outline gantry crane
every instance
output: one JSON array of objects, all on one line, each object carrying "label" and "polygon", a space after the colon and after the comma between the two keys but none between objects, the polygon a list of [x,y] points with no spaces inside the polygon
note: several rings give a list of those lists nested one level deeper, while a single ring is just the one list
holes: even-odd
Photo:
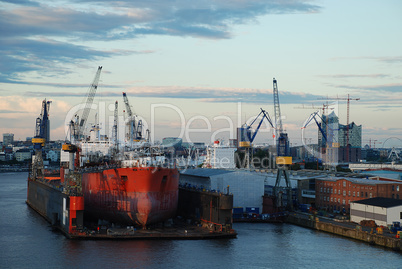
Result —
[{"label": "gantry crane", "polygon": [[[274,188],[274,194],[276,202],[277,207],[283,207],[283,204],[281,192],[282,188],[287,194],[288,201],[287,205],[289,208],[293,208],[292,201],[292,189],[289,176],[289,167],[292,163],[292,158],[290,155],[290,150],[289,145],[288,134],[283,131],[282,121],[281,117],[278,88],[277,81],[274,77],[273,82],[273,93],[274,103],[275,123],[277,155],[276,159],[277,169],[277,173],[276,182]],[[282,176],[285,178],[285,182],[286,186],[285,188],[280,187]]]},{"label": "gantry crane", "polygon": [[43,178],[44,174],[44,169],[42,152],[46,142],[49,136],[49,117],[48,119],[51,100],[47,102],[45,98],[42,102],[41,114],[36,120],[35,135],[32,141],[35,152],[34,160],[32,166],[32,178]]},{"label": "gantry crane", "polygon": [[127,93],[123,92],[123,98],[125,105],[128,117],[127,121],[128,131],[126,134],[126,139],[129,143],[130,144],[134,141],[138,142],[138,141],[142,140],[142,129],[143,127],[142,120],[138,120],[138,122],[136,122],[136,117],[133,113],[127,97]]},{"label": "gantry crane", "polygon": [[359,98],[350,98],[350,97],[349,93],[346,98],[341,98],[337,97],[333,98],[320,98],[318,99],[331,100],[346,100],[347,102],[347,117],[346,134],[346,161],[349,162],[349,123],[350,105],[350,101],[352,100],[357,101],[361,99]]}]

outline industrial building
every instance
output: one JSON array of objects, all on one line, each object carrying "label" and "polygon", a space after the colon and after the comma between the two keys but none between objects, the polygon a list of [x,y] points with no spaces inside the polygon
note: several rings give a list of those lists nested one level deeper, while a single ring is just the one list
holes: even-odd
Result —
[{"label": "industrial building", "polygon": [[357,201],[352,202],[350,206],[350,221],[358,223],[363,220],[374,220],[377,225],[387,226],[392,224],[395,220],[396,221],[402,222],[402,200],[393,199],[389,198],[376,197],[374,198]]},{"label": "industrial building", "polygon": [[[263,211],[263,195],[273,195],[273,187],[275,186],[276,176],[277,176],[275,171],[265,172],[259,172],[246,170],[232,169],[234,170],[224,169],[187,169],[180,172],[180,185],[190,185],[196,188],[204,189],[219,192],[229,192],[233,194],[233,207],[246,209],[247,208],[254,208],[256,213],[261,214]],[[297,179],[291,179],[291,184],[293,189],[297,189]],[[285,188],[285,182],[281,182],[280,186]]]},{"label": "industrial building", "polygon": [[342,212],[346,213],[350,212],[350,207],[351,203],[357,201],[369,198],[379,197],[396,199],[402,201],[402,181],[396,181],[378,177],[374,177],[369,179],[363,178],[338,178],[329,177],[325,178],[316,178],[316,188],[315,192],[316,196],[316,204],[317,208],[326,210],[332,212]]}]

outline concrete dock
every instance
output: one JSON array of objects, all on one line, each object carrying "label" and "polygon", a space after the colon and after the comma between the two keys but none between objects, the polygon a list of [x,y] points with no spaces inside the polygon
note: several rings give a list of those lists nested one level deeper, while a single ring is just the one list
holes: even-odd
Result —
[{"label": "concrete dock", "polygon": [[347,221],[336,221],[332,219],[322,217],[318,217],[310,214],[298,212],[291,212],[285,222],[292,224],[325,232],[349,238],[369,243],[369,244],[374,245],[385,247],[397,251],[402,251],[402,240],[395,237],[395,235],[388,232],[384,232],[383,234],[377,234],[375,229],[370,228],[366,228],[351,222]]}]

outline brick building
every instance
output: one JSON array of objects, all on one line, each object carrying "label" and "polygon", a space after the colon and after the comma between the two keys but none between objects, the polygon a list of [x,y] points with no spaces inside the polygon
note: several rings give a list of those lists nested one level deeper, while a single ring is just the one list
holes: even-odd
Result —
[{"label": "brick building", "polygon": [[377,197],[398,199],[402,199],[402,181],[391,180],[377,177],[368,179],[356,178],[328,178],[316,179],[316,206],[320,209],[325,209],[330,212],[341,212],[350,213],[350,202]]}]

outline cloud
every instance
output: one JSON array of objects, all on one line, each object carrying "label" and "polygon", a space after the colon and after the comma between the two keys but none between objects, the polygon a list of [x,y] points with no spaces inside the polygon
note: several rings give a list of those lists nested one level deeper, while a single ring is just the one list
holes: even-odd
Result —
[{"label": "cloud", "polygon": [[393,64],[402,63],[402,56],[391,56],[393,57],[385,56],[380,57],[366,56],[362,56],[358,57],[337,57],[330,59],[335,61],[340,60],[371,60],[378,61],[380,62]]},{"label": "cloud", "polygon": [[[233,88],[219,88],[197,87],[169,86],[148,86],[146,87],[131,87],[126,90],[128,97],[132,96],[150,98],[164,98],[187,99],[197,99],[201,102],[224,103],[240,102],[247,103],[258,103],[269,102],[273,103],[273,95],[272,90],[268,89]],[[321,96],[310,94],[281,91],[279,94],[280,104],[300,104],[304,102],[316,100]],[[26,96],[37,97],[46,96],[50,98],[53,97],[83,97],[87,94],[83,92],[75,92],[67,91],[53,92],[29,91],[25,93]],[[101,95],[103,97],[121,97],[122,95],[120,86],[118,91],[98,91],[97,95]]]},{"label": "cloud", "polygon": [[383,78],[390,77],[390,75],[384,74],[336,74],[334,75],[320,75],[319,77],[339,78]]},{"label": "cloud", "polygon": [[350,89],[362,90],[367,91],[381,93],[381,92],[396,93],[401,93],[402,91],[402,84],[398,83],[392,83],[394,84],[366,85],[355,86],[351,85],[334,85],[334,87]]},{"label": "cloud", "polygon": [[108,48],[112,42],[131,39],[149,35],[162,35],[188,37],[216,39],[227,39],[232,37],[232,26],[240,24],[255,23],[259,16],[270,14],[299,13],[312,13],[320,11],[320,7],[312,4],[307,0],[294,0],[290,1],[276,0],[237,0],[233,1],[219,0],[202,0],[198,1],[176,0],[133,1],[79,0],[66,1],[58,0],[53,1],[3,0],[4,8],[0,10],[0,31],[2,35],[0,42],[0,82],[9,83],[23,83],[25,74],[31,72],[54,75],[63,75],[66,70],[65,64],[76,64],[82,62],[93,61],[118,55],[125,55],[137,53],[150,53],[145,51],[125,51],[114,49],[108,51],[97,48],[91,47],[90,41],[96,41]]}]

